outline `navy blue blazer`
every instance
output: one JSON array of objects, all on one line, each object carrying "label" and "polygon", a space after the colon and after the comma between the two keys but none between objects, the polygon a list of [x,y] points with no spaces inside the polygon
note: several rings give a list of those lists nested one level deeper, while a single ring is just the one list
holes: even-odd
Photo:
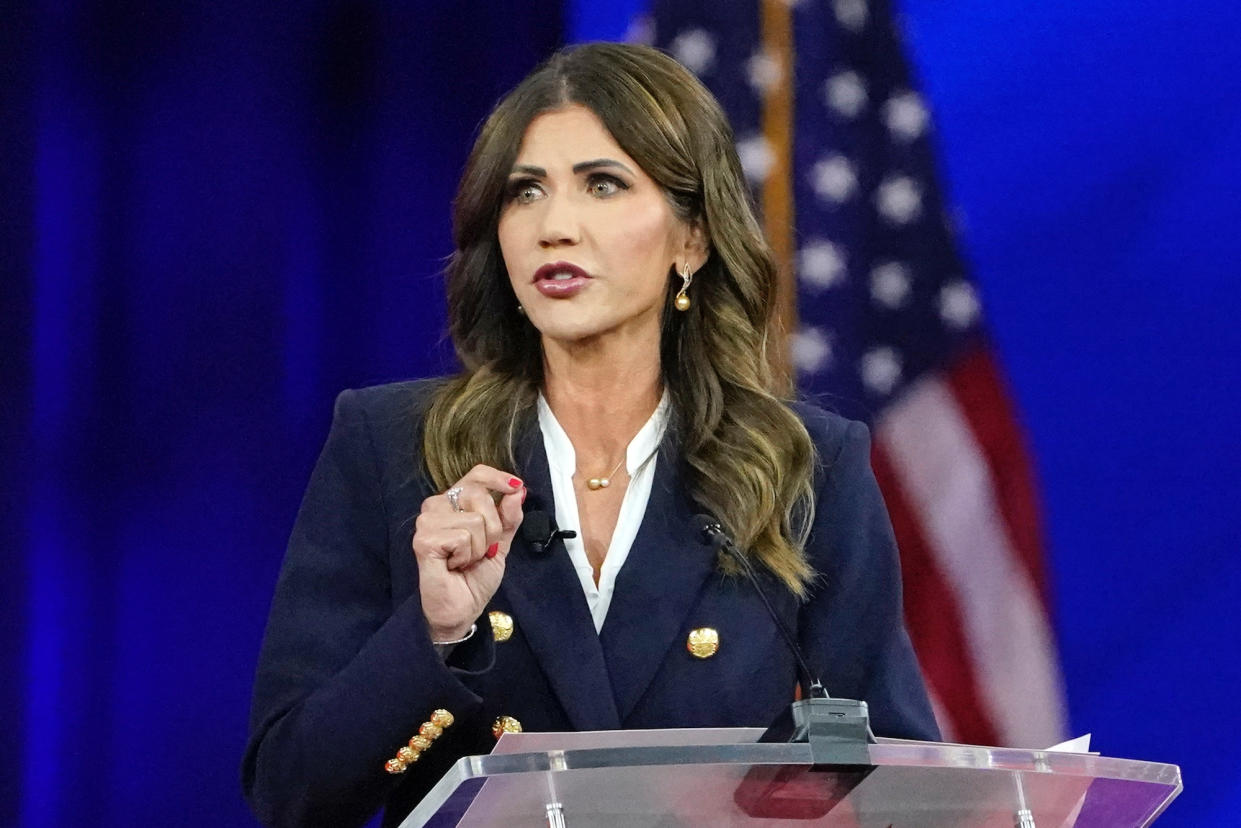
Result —
[{"label": "navy blue blazer", "polygon": [[[250,738],[242,769],[245,794],[258,817],[272,825],[359,825],[385,805],[385,824],[397,824],[458,757],[491,750],[493,720],[512,715],[528,731],[680,727],[766,726],[791,702],[797,677],[794,659],[749,582],[719,573],[714,554],[697,539],[691,518],[699,511],[680,483],[680,464],[670,439],[661,449],[647,511],[617,584],[603,630],[596,634],[583,591],[563,547],[539,555],[518,536],[509,552],[504,579],[488,610],[502,610],[515,620],[510,639],[495,643],[484,613],[474,638],[455,649],[446,663],[432,646],[420,607],[411,531],[423,499],[434,494],[420,457],[422,415],[434,380],[342,392],[337,401],[332,427],[299,511],[276,589],[255,682]],[[903,621],[898,557],[887,513],[870,467],[867,428],[811,406],[796,406],[818,448],[817,509],[807,553],[818,575],[809,601],[799,602],[771,575],[760,576],[778,611],[797,632],[808,659],[831,695],[868,701],[873,730],[880,735],[934,740],[939,737]],[[530,491],[524,508],[555,512],[541,435],[533,419],[517,451],[519,474]],[[437,708],[449,709],[457,721],[402,776],[389,775],[383,766]],[[713,658],[697,659],[685,647],[690,629],[715,627],[721,644]]]}]

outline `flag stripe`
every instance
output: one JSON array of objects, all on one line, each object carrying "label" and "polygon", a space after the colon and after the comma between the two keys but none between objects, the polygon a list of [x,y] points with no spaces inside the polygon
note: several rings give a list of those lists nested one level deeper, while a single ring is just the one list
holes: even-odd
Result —
[{"label": "flag stripe", "polygon": [[1046,611],[1050,614],[1050,602],[1043,553],[1044,545],[1033,469],[1025,447],[1025,440],[997,366],[989,351],[982,348],[974,348],[967,352],[945,376],[957,399],[991,471],[997,501],[1014,548],[1031,581],[1036,585]]},{"label": "flag stripe", "polygon": [[956,595],[946,580],[923,535],[920,524],[906,496],[882,442],[877,439],[873,442],[872,463],[885,498],[899,546],[904,586],[904,604],[906,619],[921,667],[936,701],[936,715],[945,738],[976,744],[998,744],[998,733],[982,701],[962,622],[962,615]]},{"label": "flag stripe", "polygon": [[928,683],[928,697],[935,717],[941,732],[941,740],[945,742],[966,743],[966,740],[957,733],[954,728],[954,721],[937,694],[934,686]]},{"label": "flag stripe", "polygon": [[997,505],[989,468],[949,386],[938,378],[925,378],[883,414],[875,430],[926,534],[927,544],[960,602],[965,633],[983,699],[995,718],[1001,742],[1034,746],[1050,745],[1061,737],[1063,726],[1058,665],[1054,662],[1051,631],[1035,586],[1017,560]]}]

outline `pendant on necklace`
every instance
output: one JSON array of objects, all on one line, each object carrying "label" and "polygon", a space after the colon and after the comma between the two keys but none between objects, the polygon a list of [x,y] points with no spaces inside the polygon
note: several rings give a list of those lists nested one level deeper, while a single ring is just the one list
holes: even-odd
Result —
[{"label": "pendant on necklace", "polygon": [[588,478],[587,483],[588,490],[595,491],[609,487],[611,483],[611,476],[616,473],[624,462],[626,458],[622,456],[621,460],[617,462],[616,466],[605,476]]}]

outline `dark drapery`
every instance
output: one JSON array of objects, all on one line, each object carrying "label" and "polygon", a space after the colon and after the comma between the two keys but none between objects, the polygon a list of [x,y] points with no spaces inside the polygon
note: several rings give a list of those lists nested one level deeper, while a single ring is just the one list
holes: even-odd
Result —
[{"label": "dark drapery", "polygon": [[0,705],[17,714],[0,757],[1,823],[53,826],[86,811],[101,825],[190,824],[209,814],[211,824],[248,824],[237,781],[254,659],[288,526],[340,388],[448,370],[453,360],[443,337],[442,258],[451,251],[448,205],[475,128],[497,98],[562,41],[560,3],[370,3],[328,0],[285,6],[228,2],[19,3],[16,27],[0,23],[5,95],[3,182],[5,433],[14,443],[3,481],[13,509],[3,597],[7,662]]}]

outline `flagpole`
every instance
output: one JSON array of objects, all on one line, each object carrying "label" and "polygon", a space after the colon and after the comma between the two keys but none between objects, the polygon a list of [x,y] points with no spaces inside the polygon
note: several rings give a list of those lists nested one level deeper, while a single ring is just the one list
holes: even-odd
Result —
[{"label": "flagpole", "polygon": [[788,337],[798,328],[794,263],[794,202],[792,188],[794,86],[792,76],[794,63],[791,9],[787,0],[759,0],[761,9],[761,30],[763,51],[779,68],[778,80],[767,87],[763,98],[762,125],[764,138],[772,152],[772,165],[761,189],[761,206],[765,232],[774,252],[778,268],[776,311],[776,341],[769,344],[769,357],[774,374],[788,391],[793,389]]}]

